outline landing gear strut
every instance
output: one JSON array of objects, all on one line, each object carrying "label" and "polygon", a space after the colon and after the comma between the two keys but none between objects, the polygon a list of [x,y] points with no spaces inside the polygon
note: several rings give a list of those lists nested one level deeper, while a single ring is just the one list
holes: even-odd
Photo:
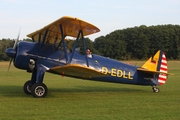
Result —
[{"label": "landing gear strut", "polygon": [[157,93],[160,92],[159,88],[153,86],[152,88],[153,92]]},{"label": "landing gear strut", "polygon": [[27,94],[31,94],[34,97],[38,98],[42,98],[46,96],[48,91],[47,87],[43,82],[44,74],[47,69],[44,65],[38,64],[33,68],[32,73],[32,75],[31,80],[30,80],[25,83],[23,88],[25,93]]}]

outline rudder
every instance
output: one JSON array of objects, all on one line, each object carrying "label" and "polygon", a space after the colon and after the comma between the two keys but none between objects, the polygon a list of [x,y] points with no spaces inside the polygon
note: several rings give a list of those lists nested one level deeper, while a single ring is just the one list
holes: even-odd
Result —
[{"label": "rudder", "polygon": [[[159,71],[164,73],[168,73],[167,62],[166,57],[164,53],[164,52],[161,51],[162,53],[161,52],[162,56],[161,54],[162,57],[160,61],[160,66]],[[161,85],[165,84],[165,83],[167,79],[167,74],[159,74],[158,79],[158,83]]]}]

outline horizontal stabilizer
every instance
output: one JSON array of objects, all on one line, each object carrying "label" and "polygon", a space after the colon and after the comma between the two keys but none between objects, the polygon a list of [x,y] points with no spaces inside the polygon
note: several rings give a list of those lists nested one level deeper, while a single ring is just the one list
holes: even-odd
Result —
[{"label": "horizontal stabilizer", "polygon": [[82,78],[87,78],[98,77],[107,76],[107,74],[105,74],[96,70],[92,69],[88,67],[82,66],[78,64],[70,64],[63,66],[59,66],[51,68],[50,71],[54,72],[58,74],[62,74],[62,75],[75,77]]},{"label": "horizontal stabilizer", "polygon": [[169,75],[169,73],[158,71],[154,71],[142,68],[137,68],[138,71],[143,71],[144,72],[157,74],[162,74]]}]

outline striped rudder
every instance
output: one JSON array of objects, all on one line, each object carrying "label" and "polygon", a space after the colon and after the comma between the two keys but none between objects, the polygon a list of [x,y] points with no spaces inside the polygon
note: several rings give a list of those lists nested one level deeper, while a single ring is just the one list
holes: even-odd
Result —
[{"label": "striped rudder", "polygon": [[161,54],[162,56],[160,57],[162,57],[160,61],[159,62],[159,67],[160,65],[159,70],[160,72],[164,72],[160,74],[159,73],[158,80],[159,85],[163,85],[166,81],[167,77],[167,74],[163,74],[163,73],[168,73],[167,62],[166,57],[163,51]]}]

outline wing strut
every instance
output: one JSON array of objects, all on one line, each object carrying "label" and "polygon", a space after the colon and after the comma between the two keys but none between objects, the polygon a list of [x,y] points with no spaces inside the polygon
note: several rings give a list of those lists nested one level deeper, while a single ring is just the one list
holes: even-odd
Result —
[{"label": "wing strut", "polygon": [[86,60],[87,66],[88,68],[89,66],[89,64],[86,53],[86,47],[84,38],[82,29],[81,31],[81,36],[84,48],[84,52]]},{"label": "wing strut", "polygon": [[38,36],[38,43],[40,46],[41,37],[41,33],[39,33]]},{"label": "wing strut", "polygon": [[74,44],[71,57],[70,56],[70,60],[69,62],[70,64],[74,55],[74,52],[76,48],[80,34],[81,32],[79,30],[78,35]]},{"label": "wing strut", "polygon": [[65,37],[63,31],[62,24],[59,25],[60,29],[60,32],[62,37],[62,41],[64,50],[66,61],[66,65],[68,62],[68,60],[66,48],[66,44],[64,40]]},{"label": "wing strut", "polygon": [[45,42],[48,31],[48,30],[47,28],[43,37],[43,40],[41,44],[41,47],[43,47]]},{"label": "wing strut", "polygon": [[86,53],[86,46],[83,34],[83,31],[81,30],[79,30],[78,35],[74,44],[71,57],[69,63],[71,63],[75,50],[78,42],[78,40],[80,36],[81,33],[81,37],[84,48],[84,52],[86,61],[87,67],[89,67],[89,64],[88,59]]},{"label": "wing strut", "polygon": [[35,42],[34,37],[32,37],[32,41]]}]

